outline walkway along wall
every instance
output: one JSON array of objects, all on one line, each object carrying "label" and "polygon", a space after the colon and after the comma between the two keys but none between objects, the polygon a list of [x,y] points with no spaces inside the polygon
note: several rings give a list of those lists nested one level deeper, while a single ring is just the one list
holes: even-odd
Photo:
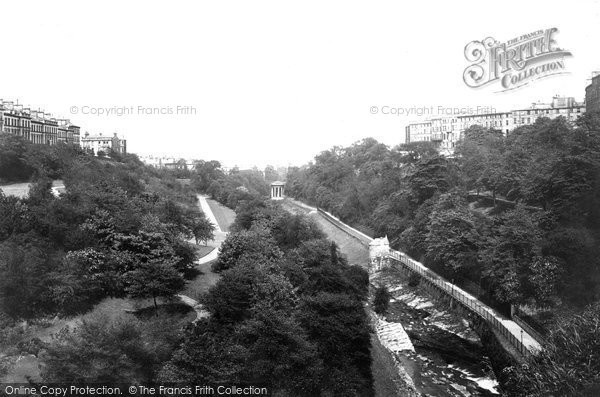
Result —
[{"label": "walkway along wall", "polygon": [[389,266],[396,267],[400,266],[406,268],[419,275],[430,284],[444,293],[456,302],[463,307],[476,314],[488,322],[492,328],[498,332],[513,346],[523,355],[527,356],[540,350],[541,346],[538,341],[515,322],[504,317],[469,294],[440,276],[423,265],[404,254],[397,251],[391,250],[388,256]]},{"label": "walkway along wall", "polygon": [[[377,257],[371,257],[370,272],[374,266],[379,268],[389,266],[398,269],[403,268],[418,274],[428,283],[463,308],[483,319],[495,332],[503,337],[513,348],[525,357],[535,353],[541,349],[541,341],[537,340],[517,323],[503,316],[474,297],[435,273],[425,266],[401,252],[389,249],[388,255],[382,255],[380,251]],[[374,239],[347,225],[336,217],[321,209],[316,208],[319,214],[335,226],[355,238],[362,244],[371,244]]]},{"label": "walkway along wall", "polygon": [[361,243],[367,245],[373,240],[373,238],[347,225],[340,220],[336,217],[324,210],[317,208],[318,213],[325,218],[332,224],[356,239]]}]

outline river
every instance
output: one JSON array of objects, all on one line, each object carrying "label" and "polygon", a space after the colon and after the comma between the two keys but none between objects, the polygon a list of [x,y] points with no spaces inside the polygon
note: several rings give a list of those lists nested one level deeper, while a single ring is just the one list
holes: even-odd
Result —
[{"label": "river", "polygon": [[[499,395],[497,388],[498,384],[492,371],[489,358],[485,356],[480,339],[464,318],[455,314],[442,302],[435,299],[421,286],[410,287],[406,276],[395,270],[385,270],[371,277],[371,285],[385,284],[392,294],[389,310],[384,318],[378,318],[371,310],[376,337],[372,344],[373,376],[376,395],[383,397],[398,395],[467,397]],[[368,246],[346,233],[315,211],[287,198],[282,205],[291,212],[306,214],[317,222],[326,235],[338,245],[350,264],[356,264],[368,268],[369,259]]]}]

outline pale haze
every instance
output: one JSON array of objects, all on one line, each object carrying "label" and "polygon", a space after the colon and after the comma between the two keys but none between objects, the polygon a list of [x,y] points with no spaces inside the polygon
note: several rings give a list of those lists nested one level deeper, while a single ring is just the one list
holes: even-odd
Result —
[{"label": "pale haze", "polygon": [[[124,135],[130,152],[218,160],[229,166],[301,165],[333,145],[346,145],[369,136],[393,146],[404,142],[404,126],[418,117],[371,114],[370,107],[489,106],[499,111],[528,105],[535,100],[549,101],[557,93],[583,101],[585,87],[593,71],[600,71],[600,57],[597,50],[600,39],[600,1],[410,2],[347,1],[332,2],[240,1],[178,1],[26,2],[3,3],[1,8],[3,37],[0,96],[71,120],[82,127],[82,132]],[[468,65],[463,53],[466,43],[490,36],[502,42],[521,35],[553,27],[560,29],[555,41],[574,55],[565,61],[568,74],[547,78],[506,93],[496,93],[494,88],[471,89],[463,81],[463,71]],[[84,115],[82,109],[134,107],[133,115]],[[170,108],[176,112],[178,106],[194,107],[197,114],[139,114],[139,108]]]}]

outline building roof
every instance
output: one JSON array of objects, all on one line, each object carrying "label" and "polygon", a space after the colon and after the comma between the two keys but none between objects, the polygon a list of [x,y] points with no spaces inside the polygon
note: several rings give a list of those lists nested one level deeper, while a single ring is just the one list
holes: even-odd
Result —
[{"label": "building roof", "polygon": [[369,246],[389,246],[389,241],[387,235],[385,237],[377,238],[373,239],[369,244]]},{"label": "building roof", "polygon": [[87,132],[86,132],[82,138],[82,140],[91,140],[89,141],[96,140],[110,140],[114,139],[125,140],[120,138],[119,138],[115,132],[114,135],[102,135],[104,134],[100,133],[97,135],[92,135]]},{"label": "building roof", "polygon": [[285,184],[285,182],[279,181],[275,181],[271,183],[271,186],[284,186]]}]

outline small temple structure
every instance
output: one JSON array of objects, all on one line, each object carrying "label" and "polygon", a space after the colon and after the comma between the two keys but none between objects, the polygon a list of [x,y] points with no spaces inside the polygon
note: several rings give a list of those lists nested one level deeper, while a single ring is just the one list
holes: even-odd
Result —
[{"label": "small temple structure", "polygon": [[270,196],[272,200],[282,200],[284,197],[284,190],[285,182],[277,181],[274,182],[270,184],[271,190]]}]

